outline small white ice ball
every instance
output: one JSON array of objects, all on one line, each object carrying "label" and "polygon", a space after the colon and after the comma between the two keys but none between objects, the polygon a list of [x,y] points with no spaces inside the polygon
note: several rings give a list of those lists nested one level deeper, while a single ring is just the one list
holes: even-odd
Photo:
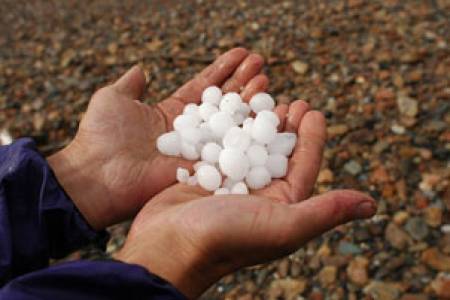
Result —
[{"label": "small white ice ball", "polygon": [[266,118],[261,117],[259,118],[257,117],[254,121],[252,127],[252,131],[251,135],[254,140],[258,143],[263,144],[269,144],[275,137],[277,133],[277,129],[274,125],[272,121],[271,121]]},{"label": "small white ice ball", "polygon": [[196,173],[197,181],[198,179],[198,184],[204,189],[208,191],[214,191],[218,189],[219,188],[222,181],[222,177],[218,170],[213,166],[209,165],[205,165],[205,166],[200,167]]},{"label": "small white ice ball", "polygon": [[227,188],[219,188],[214,191],[214,195],[225,195],[230,194],[230,190]]},{"label": "small white ice ball", "polygon": [[235,123],[235,124],[239,126],[243,124],[243,122],[246,118],[246,116],[245,116],[241,113],[240,112],[236,112],[236,113],[232,115],[233,119]]},{"label": "small white ice ball", "polygon": [[238,112],[246,117],[250,114],[251,110],[251,109],[248,103],[242,102],[240,105]]},{"label": "small white ice ball", "polygon": [[218,106],[222,97],[222,93],[221,89],[216,86],[210,86],[204,90],[201,97],[201,101],[204,103],[209,103],[213,105]]},{"label": "small white ice ball", "polygon": [[202,161],[205,161],[213,164],[219,161],[219,157],[221,150],[222,152],[222,147],[216,143],[212,142],[208,142],[203,148],[201,152],[201,157]]},{"label": "small white ice ball", "polygon": [[182,183],[186,183],[190,175],[188,170],[184,168],[180,167],[178,167],[176,173],[176,178],[178,182]]},{"label": "small white ice ball", "polygon": [[186,159],[189,160],[198,160],[200,156],[199,151],[197,150],[195,145],[189,143],[183,142],[181,144],[181,156]]},{"label": "small white ice ball", "polygon": [[228,148],[230,149],[225,149],[221,151],[219,158],[219,164],[221,172],[232,179],[232,180],[239,181],[245,178],[249,168],[249,164],[248,159],[244,152],[238,149],[234,148]]},{"label": "small white ice ball", "polygon": [[211,116],[208,122],[209,127],[214,135],[218,138],[223,138],[223,137],[228,130],[235,125],[234,121],[232,117],[229,113],[225,112],[217,112]]},{"label": "small white ice ball", "polygon": [[249,194],[249,191],[247,186],[244,182],[240,181],[233,186],[231,190],[231,194]]},{"label": "small white ice ball", "polygon": [[259,118],[265,118],[271,121],[274,125],[276,128],[280,123],[280,121],[277,114],[275,112],[266,110],[262,110],[264,111],[261,111],[257,114],[256,119]]},{"label": "small white ice ball", "polygon": [[237,112],[241,108],[242,100],[239,94],[234,92],[231,92],[224,95],[221,100],[219,106],[220,111],[227,112],[230,114],[233,114]]},{"label": "small white ice ball", "polygon": [[234,180],[229,177],[228,177],[226,178],[225,178],[223,182],[222,187],[227,188],[229,190],[231,190],[233,186],[238,182]]},{"label": "small white ice ball", "polygon": [[184,142],[195,145],[196,144],[200,142],[202,138],[202,133],[200,129],[199,128],[191,127],[186,127],[188,128],[184,128],[179,131],[183,142]]},{"label": "small white ice ball", "polygon": [[203,142],[209,142],[215,140],[215,137],[212,132],[210,128],[209,129],[209,124],[206,122],[204,122],[200,124],[199,128],[201,132],[202,137],[201,140]]},{"label": "small white ice ball", "polygon": [[193,167],[194,171],[196,171],[202,166],[206,165],[210,165],[210,163],[203,161],[196,161],[198,162],[194,163]]},{"label": "small white ice ball", "polygon": [[219,109],[214,105],[210,103],[206,102],[200,105],[198,109],[199,116],[205,121],[208,121],[211,116],[219,111]]},{"label": "small white ice ball", "polygon": [[251,138],[242,128],[238,127],[231,127],[226,133],[223,139],[223,144],[224,148],[235,148],[245,152],[248,147],[250,146],[251,142]]},{"label": "small white ice ball", "polygon": [[270,184],[271,180],[271,175],[267,169],[263,166],[257,166],[250,169],[250,170],[246,177],[246,182],[249,188],[254,189],[260,189],[269,184]]},{"label": "small white ice ball", "polygon": [[275,102],[271,96],[269,94],[265,93],[256,93],[251,99],[249,103],[252,110],[256,113],[261,112],[259,111],[267,110],[272,111],[275,106]]},{"label": "small white ice ball", "polygon": [[193,186],[197,185],[198,181],[196,176],[194,175],[195,176],[190,176],[187,180],[187,185],[192,186]]},{"label": "small white ice ball", "polygon": [[250,135],[251,135],[253,125],[254,121],[254,119],[252,118],[246,118],[243,122],[242,127],[245,132]]},{"label": "small white ice ball", "polygon": [[271,156],[270,154],[266,163],[266,167],[269,172],[270,173],[272,178],[280,178],[284,177],[287,173],[288,165],[288,160],[285,155],[277,154],[272,154]]},{"label": "small white ice ball", "polygon": [[181,151],[181,139],[179,135],[176,131],[172,131],[163,134],[157,138],[157,147],[158,151],[165,155],[174,156],[179,156]]},{"label": "small white ice ball", "polygon": [[197,104],[193,103],[189,103],[184,107],[183,112],[184,115],[198,115],[199,111],[199,106]]},{"label": "small white ice ball", "polygon": [[246,153],[251,167],[259,166],[263,166],[266,164],[268,157],[268,153],[265,147],[257,144],[253,144],[248,148]]},{"label": "small white ice ball", "polygon": [[200,118],[198,116],[194,115],[179,115],[174,119],[173,126],[175,130],[179,131],[186,128],[191,127],[196,127],[198,126],[200,122]]},{"label": "small white ice ball", "polygon": [[292,152],[297,142],[297,135],[294,133],[284,132],[286,133],[277,133],[276,137],[275,138],[267,147],[270,154],[281,154],[285,156],[289,156]]}]

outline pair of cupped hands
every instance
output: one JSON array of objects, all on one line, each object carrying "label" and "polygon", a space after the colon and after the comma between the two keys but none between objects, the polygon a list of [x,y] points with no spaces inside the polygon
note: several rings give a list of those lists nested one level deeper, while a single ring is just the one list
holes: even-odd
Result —
[{"label": "pair of cupped hands", "polygon": [[326,141],[326,122],[321,112],[311,110],[306,102],[297,99],[289,105],[281,104],[274,109],[281,121],[279,130],[298,133],[299,138],[289,163],[287,177],[272,181],[270,186],[247,195],[229,195],[213,196],[198,187],[175,183],[176,168],[180,166],[192,168],[192,163],[181,158],[163,156],[156,149],[156,138],[171,129],[173,119],[180,114],[187,103],[199,103],[202,91],[211,84],[221,87],[224,92],[238,91],[246,102],[255,94],[267,90],[269,79],[261,73],[263,61],[261,56],[236,47],[222,55],[168,98],[154,105],[148,105],[141,102],[145,88],[145,77],[141,69],[135,66],[114,83],[99,90],[94,94],[73,141],[65,148],[48,159],[59,181],[90,225],[97,231],[134,216],[133,223],[124,246],[114,257],[119,260],[139,265],[170,282],[189,298],[195,298],[221,277],[240,268],[274,259],[291,253],[313,238],[340,224],[356,219],[371,217],[377,209],[374,200],[365,194],[350,190],[337,190],[311,197],[321,163],[323,149]]}]

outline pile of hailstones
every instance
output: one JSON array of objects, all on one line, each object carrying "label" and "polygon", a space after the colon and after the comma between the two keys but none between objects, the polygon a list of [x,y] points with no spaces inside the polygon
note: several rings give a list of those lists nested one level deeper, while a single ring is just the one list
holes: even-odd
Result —
[{"label": "pile of hailstones", "polygon": [[189,104],[184,107],[183,114],[176,117],[173,123],[174,131],[163,134],[157,140],[157,148],[162,154],[170,156],[180,156],[188,160],[201,160],[194,164],[195,175],[190,176],[188,169],[178,168],[176,172],[176,177],[179,182],[191,185],[199,185],[207,191],[214,191],[214,194],[249,194],[248,188],[255,190],[263,188],[271,183],[272,178],[281,178],[286,175],[288,166],[288,158],[297,142],[297,136],[293,133],[278,133],[276,128],[281,121],[273,111],[275,103],[272,97],[266,93],[258,93],[253,96],[248,104],[243,102],[239,94],[232,92],[222,95],[222,90],[212,85],[203,91],[200,105],[194,104]]}]

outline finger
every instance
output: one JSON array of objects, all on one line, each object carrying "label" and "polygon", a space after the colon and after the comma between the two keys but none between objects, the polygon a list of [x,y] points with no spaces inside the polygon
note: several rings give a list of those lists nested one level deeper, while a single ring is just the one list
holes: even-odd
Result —
[{"label": "finger", "polygon": [[309,197],[313,189],[321,164],[322,154],[326,139],[326,122],[323,114],[317,111],[311,111],[306,113],[301,122],[298,131],[298,140],[291,158],[289,162],[289,170],[286,179],[291,188],[292,197],[295,201],[299,201]]},{"label": "finger", "polygon": [[185,84],[174,93],[172,96],[185,103],[192,102],[200,102],[201,94],[205,88],[212,85],[221,86],[227,78],[229,78],[248,55],[248,51],[243,48],[235,48],[230,50],[217,58],[214,62],[197,75],[191,80]]},{"label": "finger", "polygon": [[246,85],[241,93],[241,97],[245,102],[249,102],[252,97],[257,93],[266,91],[269,83],[269,80],[266,75],[262,74],[261,74],[254,76]]},{"label": "finger", "polygon": [[296,243],[297,247],[339,225],[353,220],[369,218],[375,214],[377,209],[375,201],[367,195],[353,190],[336,190],[312,198],[294,205],[292,211],[292,218],[294,223],[291,227],[293,231],[290,235],[292,243]]},{"label": "finger", "polygon": [[141,98],[144,92],[146,83],[145,75],[141,68],[136,65],[129,70],[112,85],[115,90],[119,93],[122,94],[131,100],[136,100]]},{"label": "finger", "polygon": [[298,100],[293,102],[289,105],[289,110],[288,115],[286,120],[285,129],[286,132],[297,132],[301,121],[304,115],[308,112],[310,108],[308,103],[302,100]]},{"label": "finger", "polygon": [[231,77],[223,84],[222,89],[224,93],[229,92],[240,92],[243,87],[254,77],[259,74],[261,70],[264,63],[263,57],[258,54],[253,53],[248,56],[240,65]]},{"label": "finger", "polygon": [[278,126],[278,131],[283,132],[285,127],[286,118],[289,110],[289,106],[286,104],[278,104],[274,109],[274,111],[277,115],[280,121],[280,123]]}]

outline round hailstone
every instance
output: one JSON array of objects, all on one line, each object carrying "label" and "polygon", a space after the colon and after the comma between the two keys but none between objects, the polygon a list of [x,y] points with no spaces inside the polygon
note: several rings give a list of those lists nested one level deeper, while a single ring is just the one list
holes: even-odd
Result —
[{"label": "round hailstone", "polygon": [[263,166],[257,166],[250,169],[250,170],[246,177],[246,182],[249,188],[254,189],[260,189],[269,184],[270,184],[271,180],[271,175],[267,169]]},{"label": "round hailstone", "polygon": [[217,107],[217,106],[214,105],[210,103],[206,102],[201,104],[198,109],[199,116],[205,121],[208,121],[211,116],[219,111]]},{"label": "round hailstone", "polygon": [[199,128],[201,132],[202,137],[201,140],[203,142],[207,142],[215,140],[215,137],[212,132],[207,122],[204,122],[200,124]]},{"label": "round hailstone", "polygon": [[253,123],[252,127],[252,131],[251,135],[254,140],[258,143],[263,144],[269,144],[275,137],[277,133],[277,129],[272,122],[266,118],[257,116]]},{"label": "round hailstone", "polygon": [[186,183],[190,175],[188,170],[184,168],[178,167],[176,173],[176,178],[178,182],[182,183]]},{"label": "round hailstone", "polygon": [[202,133],[200,129],[199,128],[191,127],[187,127],[189,128],[184,128],[179,131],[183,142],[185,142],[194,145],[200,142],[202,137]]},{"label": "round hailstone", "polygon": [[225,149],[221,151],[219,158],[219,165],[222,173],[231,178],[232,180],[239,181],[246,177],[249,167],[249,163],[247,157],[244,152],[238,149],[232,148],[228,148],[230,149]]},{"label": "round hailstone", "polygon": [[247,186],[244,182],[240,181],[233,186],[231,190],[231,194],[249,194],[249,191]]},{"label": "round hailstone", "polygon": [[270,154],[281,154],[287,156],[289,156],[292,152],[297,142],[297,135],[293,133],[290,133],[287,132],[283,133],[277,133],[277,134],[275,138],[267,147]]},{"label": "round hailstone", "polygon": [[158,137],[157,140],[157,147],[158,151],[165,155],[174,156],[179,156],[181,151],[181,140],[179,134],[175,131],[170,131],[172,132],[165,133]]},{"label": "round hailstone", "polygon": [[244,120],[242,126],[243,130],[248,134],[251,135],[253,123],[254,123],[254,119],[252,118],[248,118]]},{"label": "round hailstone", "polygon": [[196,171],[202,166],[206,165],[210,165],[210,163],[203,161],[196,161],[198,162],[194,163],[193,167],[194,171]]},{"label": "round hailstone", "polygon": [[217,190],[220,186],[222,179],[221,175],[217,169],[213,166],[209,165],[204,166],[200,167],[196,173],[197,181],[198,179],[198,184],[204,189],[209,191],[213,191]]},{"label": "round hailstone", "polygon": [[233,119],[235,123],[235,124],[239,126],[243,124],[243,122],[246,118],[247,117],[239,112],[236,112],[236,113],[232,115]]},{"label": "round hailstone", "polygon": [[173,126],[175,130],[179,131],[185,128],[193,127],[197,127],[198,126],[200,122],[200,118],[194,115],[180,115],[176,117],[173,123]]},{"label": "round hailstone", "polygon": [[246,117],[250,114],[251,110],[251,109],[248,103],[242,102],[240,105],[238,112]]},{"label": "round hailstone", "polygon": [[222,152],[222,147],[216,143],[212,142],[208,142],[203,148],[201,152],[201,157],[202,161],[205,161],[213,164],[219,161],[219,157],[221,150]]},{"label": "round hailstone", "polygon": [[181,145],[181,156],[186,159],[189,160],[198,160],[200,156],[200,155],[195,146],[195,145],[184,142],[182,142]]},{"label": "round hailstone", "polygon": [[245,152],[248,147],[250,146],[251,142],[251,138],[242,128],[238,127],[233,127],[228,130],[223,139],[223,144],[224,148],[235,148]]},{"label": "round hailstone", "polygon": [[210,117],[210,118],[208,122],[209,127],[214,135],[218,138],[223,138],[223,137],[228,130],[235,125],[234,121],[232,117],[229,113],[225,112],[219,112],[214,114]]},{"label": "round hailstone", "polygon": [[272,154],[274,155],[269,155],[266,165],[267,170],[268,170],[271,175],[272,178],[280,178],[284,177],[287,173],[288,165],[288,160],[285,155],[277,154]]},{"label": "round hailstone", "polygon": [[201,101],[204,103],[208,103],[218,106],[220,102],[222,97],[222,93],[221,89],[215,86],[210,86],[204,90],[201,97]]},{"label": "round hailstone", "polygon": [[221,100],[219,106],[220,111],[227,112],[230,114],[233,114],[238,111],[241,107],[242,100],[239,94],[234,92],[231,92],[224,95]]},{"label": "round hailstone", "polygon": [[247,149],[246,153],[251,167],[259,166],[263,166],[266,164],[268,157],[268,153],[265,147],[257,144],[253,144]]},{"label": "round hailstone", "polygon": [[280,121],[276,113],[272,111],[264,110],[258,113],[256,118],[265,118],[271,121],[274,125],[276,128],[280,123]]},{"label": "round hailstone", "polygon": [[238,182],[228,177],[223,181],[222,187],[227,188],[229,190],[231,190],[233,186]]},{"label": "round hailstone", "polygon": [[190,176],[187,180],[187,185],[192,186],[193,186],[197,185],[198,181],[196,176]]},{"label": "round hailstone", "polygon": [[230,190],[227,188],[219,188],[215,190],[214,195],[225,195],[230,194]]},{"label": "round hailstone", "polygon": [[269,94],[265,93],[256,93],[251,99],[249,103],[252,110],[256,113],[261,112],[259,111],[267,110],[272,111],[275,106],[275,102],[271,96]]},{"label": "round hailstone", "polygon": [[184,115],[198,115],[199,111],[199,107],[198,105],[193,103],[189,103],[184,107],[183,112]]}]

